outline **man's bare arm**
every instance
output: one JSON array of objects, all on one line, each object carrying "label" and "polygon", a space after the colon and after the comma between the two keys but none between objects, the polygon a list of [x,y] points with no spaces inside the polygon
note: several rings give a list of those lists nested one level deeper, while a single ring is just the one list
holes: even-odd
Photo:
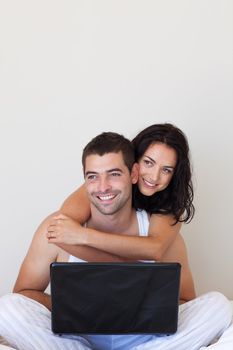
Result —
[{"label": "man's bare arm", "polygon": [[49,309],[51,308],[50,301],[50,296],[44,292],[48,285],[50,280],[50,264],[54,261],[56,261],[60,250],[60,248],[54,245],[49,245],[46,238],[46,233],[48,222],[51,219],[48,216],[39,227],[35,233],[32,241],[26,256],[22,264],[14,287],[13,292],[22,294],[41,303]]},{"label": "man's bare arm", "polygon": [[167,250],[163,257],[162,262],[179,262],[181,265],[181,271],[180,294],[180,303],[182,303],[186,302],[195,298],[196,296],[193,278],[192,275],[189,265],[186,247],[183,237],[182,237],[179,233],[174,241]]}]

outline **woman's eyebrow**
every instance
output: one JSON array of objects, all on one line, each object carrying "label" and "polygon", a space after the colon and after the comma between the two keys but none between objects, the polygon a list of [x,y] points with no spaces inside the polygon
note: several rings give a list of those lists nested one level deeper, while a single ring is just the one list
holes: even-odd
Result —
[{"label": "woman's eyebrow", "polygon": [[[156,164],[156,161],[154,159],[147,155],[144,156],[149,159],[149,160],[155,164]],[[169,168],[174,170],[176,168],[173,166],[169,165],[165,165],[162,167],[167,168]]]},{"label": "woman's eyebrow", "polygon": [[151,162],[156,163],[156,161],[154,159],[147,155],[145,155],[146,159],[147,157]]},{"label": "woman's eyebrow", "polygon": [[176,167],[168,165],[166,166],[165,164],[164,168],[176,169],[174,168]]}]

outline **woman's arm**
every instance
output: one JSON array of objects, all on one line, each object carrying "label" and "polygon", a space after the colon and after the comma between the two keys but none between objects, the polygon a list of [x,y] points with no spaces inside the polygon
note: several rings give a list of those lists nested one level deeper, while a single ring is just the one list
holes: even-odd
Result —
[{"label": "woman's arm", "polygon": [[[149,234],[148,237],[141,237],[134,233],[123,233],[119,234],[113,233],[100,232],[94,229],[87,228],[83,227],[75,221],[64,215],[57,215],[51,222],[50,226],[48,229],[48,238],[50,243],[55,243],[73,255],[80,257],[80,249],[83,248],[90,248],[101,251],[112,255],[122,259],[139,260],[161,260],[163,255],[174,240],[180,229],[181,225],[180,222],[173,226],[174,218],[170,216],[152,215],[150,222]],[[89,261],[90,257],[88,254],[88,259],[84,259]]]},{"label": "woman's arm", "polygon": [[[65,200],[60,209],[60,213],[64,214],[72,219],[67,223],[69,226],[69,232],[73,233],[70,237],[71,240],[76,238],[75,231],[76,233],[77,228],[82,227],[80,224],[84,224],[88,220],[90,216],[90,204],[88,196],[84,185],[82,185]],[[69,241],[68,236],[62,241],[56,242],[54,241],[52,242],[70,254],[84,260],[94,262],[112,262],[130,261],[130,259],[120,257],[114,254],[110,254],[99,249],[94,248],[75,245],[75,241]],[[68,239],[69,243],[66,244]]]},{"label": "woman's arm", "polygon": [[85,185],[82,185],[65,200],[60,209],[60,212],[65,215],[80,223],[80,224],[84,224],[89,218],[91,214],[90,208],[90,204],[88,196],[86,190]]}]

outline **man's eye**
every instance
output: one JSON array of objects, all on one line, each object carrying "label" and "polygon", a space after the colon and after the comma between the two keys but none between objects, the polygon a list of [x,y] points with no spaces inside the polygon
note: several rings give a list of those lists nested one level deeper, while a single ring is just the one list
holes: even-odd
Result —
[{"label": "man's eye", "polygon": [[119,173],[115,172],[110,174],[112,175],[110,176],[116,177],[122,175]]},{"label": "man's eye", "polygon": [[94,180],[98,177],[95,175],[88,175],[87,178],[87,180]]}]

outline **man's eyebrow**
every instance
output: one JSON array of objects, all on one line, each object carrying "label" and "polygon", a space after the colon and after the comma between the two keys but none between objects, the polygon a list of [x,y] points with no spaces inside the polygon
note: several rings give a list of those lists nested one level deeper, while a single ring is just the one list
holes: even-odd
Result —
[{"label": "man's eyebrow", "polygon": [[[119,168],[113,168],[106,171],[108,173],[115,172],[115,171],[123,173],[123,171]],[[85,171],[85,176],[87,176],[91,174],[93,175],[94,173],[94,175],[98,174],[98,172],[92,171],[87,171],[86,173]]]},{"label": "man's eyebrow", "polygon": [[87,171],[86,173],[85,171],[85,176],[92,174],[99,174],[97,172],[91,171]]},{"label": "man's eyebrow", "polygon": [[[175,169],[175,167],[173,166],[168,165],[164,165],[165,168]],[[156,161],[152,158],[146,155],[144,155],[148,158],[149,158],[150,161],[154,163],[156,163]]]},{"label": "man's eyebrow", "polygon": [[118,168],[114,168],[106,171],[108,172],[108,173],[116,171],[119,172],[123,173],[122,169]]}]

